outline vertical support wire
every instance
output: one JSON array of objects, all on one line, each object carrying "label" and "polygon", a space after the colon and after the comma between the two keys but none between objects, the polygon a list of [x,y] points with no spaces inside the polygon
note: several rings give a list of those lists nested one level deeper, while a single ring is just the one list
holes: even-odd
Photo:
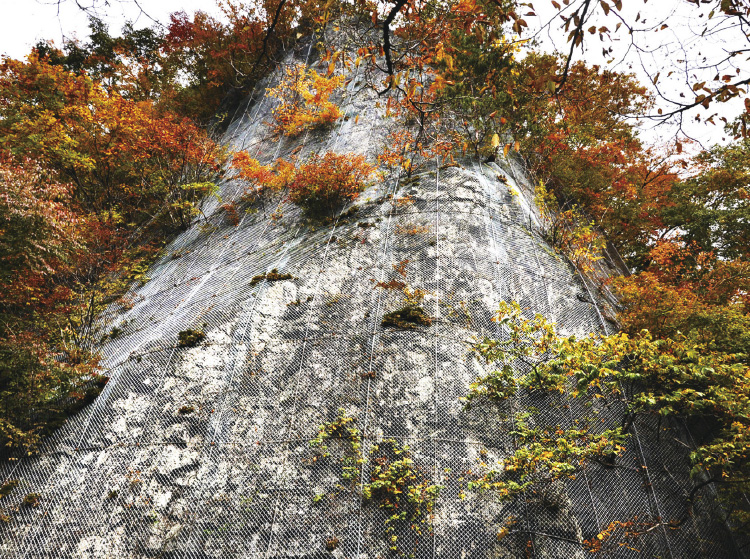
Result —
[{"label": "vertical support wire", "polygon": [[[486,199],[483,211],[486,221],[488,229],[491,233],[491,241],[495,250],[499,245],[499,240],[496,238],[491,216],[489,212],[489,205],[491,200],[490,191],[490,182],[484,174],[484,168],[480,160],[474,164],[474,173],[479,180],[486,194]],[[529,515],[528,508],[528,502],[525,493],[523,493],[523,520],[532,548],[533,555],[536,556],[536,544],[533,535],[529,529],[528,521]],[[501,326],[496,324],[495,327],[498,334],[504,334],[509,336],[509,331],[506,326]],[[498,260],[495,267],[498,284],[501,285],[502,279],[499,260]],[[511,414],[510,419],[512,430],[516,430],[515,418]],[[516,443],[517,439],[513,435],[512,440],[514,449],[518,448]]]},{"label": "vertical support wire", "polygon": [[[440,306],[440,292],[439,287],[441,279],[440,276],[440,165],[439,156],[436,156],[435,167],[436,165],[435,190],[435,278],[436,291],[435,296],[436,300],[435,311],[436,315],[433,328],[434,342],[433,390],[433,400],[434,412],[433,425],[438,425],[438,377],[439,361],[438,352],[440,339],[439,324],[441,315]],[[437,442],[434,433],[431,433],[430,439],[432,444],[433,474],[432,478],[434,483],[438,478]],[[436,549],[437,539],[431,519],[432,544],[432,558],[434,559],[436,555]]]},{"label": "vertical support wire", "polygon": [[[299,368],[296,375],[297,379],[292,397],[293,407],[287,428],[288,435],[292,431],[297,412],[297,399],[299,394],[304,368],[308,342],[308,335],[319,292],[322,277],[325,268],[323,266],[317,276],[312,300],[305,323]],[[265,555],[269,558],[274,538],[273,529],[276,523],[279,511],[282,491],[277,491],[269,533],[269,537]],[[329,249],[341,215],[345,211],[341,209],[332,226],[327,239],[322,260],[324,266],[327,261]],[[343,121],[339,126],[326,145],[326,150],[334,151],[340,138],[342,129],[345,125]],[[345,95],[344,107],[348,107],[352,100],[355,79],[359,71],[358,67]],[[281,436],[282,440],[286,440],[285,444],[287,451],[292,443],[290,436]],[[279,469],[283,470],[286,465],[288,452],[285,452]]]},{"label": "vertical support wire", "polygon": [[[364,461],[360,467],[360,485],[357,524],[357,545],[355,559],[360,557],[363,533],[362,520],[364,496],[364,475],[365,465],[368,460],[369,445],[365,443],[371,439],[368,432],[369,426],[369,417],[370,397],[372,389],[372,378],[368,374],[364,414],[364,421],[362,430],[363,436],[363,455]],[[381,227],[384,232],[382,243],[382,251],[379,251],[382,256],[379,260],[380,268],[380,282],[385,281],[386,277],[385,259],[392,242],[391,226],[395,205],[391,203],[387,219]],[[373,318],[367,371],[371,371],[374,359],[376,342],[380,338],[377,320],[381,313],[383,292],[378,289],[376,297]],[[403,169],[399,168],[392,187],[391,194],[395,196],[400,182]]]}]

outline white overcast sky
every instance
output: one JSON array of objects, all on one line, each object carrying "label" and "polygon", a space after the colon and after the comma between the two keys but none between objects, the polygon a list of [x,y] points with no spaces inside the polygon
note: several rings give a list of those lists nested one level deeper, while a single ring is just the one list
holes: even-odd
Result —
[{"label": "white overcast sky", "polygon": [[[27,54],[32,46],[40,39],[50,39],[60,45],[64,36],[85,39],[88,32],[88,18],[75,4],[74,0],[64,0],[58,4],[57,0],[0,0],[0,52],[13,58],[21,58]],[[190,14],[200,9],[218,16],[215,0],[139,0],[138,4],[152,17],[166,24],[170,13],[183,10]],[[110,0],[109,6],[101,8],[98,13],[101,18],[110,25],[110,32],[116,34],[127,20],[134,21],[136,28],[150,26],[153,21],[144,16],[132,0]],[[92,0],[80,0],[82,5],[90,5]]]},{"label": "white overcast sky", "polygon": [[[680,100],[679,92],[691,93],[684,72],[676,72],[670,79],[665,76],[681,60],[698,60],[707,55],[709,60],[723,58],[724,52],[738,45],[747,46],[747,42],[731,30],[723,30],[707,39],[699,37],[709,8],[698,10],[683,0],[625,0],[623,14],[628,21],[633,22],[640,11],[641,19],[638,25],[645,27],[667,18],[670,24],[669,28],[658,32],[641,34],[642,45],[648,44],[654,50],[637,57],[632,50],[628,56],[621,60],[629,37],[621,31],[613,44],[619,57],[613,67],[619,71],[633,71],[644,84],[661,71],[659,85],[665,96]],[[0,54],[22,59],[39,39],[50,39],[59,45],[64,37],[87,38],[87,16],[76,6],[74,0],[0,0]],[[170,13],[183,10],[190,14],[198,9],[219,16],[216,0],[109,0],[109,6],[102,7],[99,16],[108,23],[113,34],[119,31],[128,19],[138,27],[150,26],[153,22],[139,11],[138,4],[153,18],[166,23]],[[722,141],[725,135],[721,123],[715,126],[693,121],[694,111],[683,125],[686,132],[705,146]],[[560,49],[567,52],[566,33],[561,32],[559,19],[538,35],[544,50]],[[600,49],[608,44],[600,42],[598,36],[586,34],[585,53],[577,49],[575,55],[591,64],[607,65]],[[642,125],[642,135],[648,142],[673,141],[675,126],[655,127],[647,122]],[[538,28],[554,13],[549,0],[534,0],[537,17],[526,17],[531,29]],[[714,104],[709,112],[701,111],[704,118],[715,111],[731,120],[741,109],[741,102],[728,106]],[[611,15],[604,19],[598,6],[599,15],[586,25],[606,25],[613,30],[617,22]],[[727,64],[723,74],[743,65],[743,77],[750,73],[747,60]],[[704,70],[700,80],[712,80],[716,70]],[[78,0],[83,4],[90,4],[93,0]],[[102,6],[105,0],[95,0]],[[686,63],[679,63],[683,70]],[[668,104],[661,104],[666,111]]]}]

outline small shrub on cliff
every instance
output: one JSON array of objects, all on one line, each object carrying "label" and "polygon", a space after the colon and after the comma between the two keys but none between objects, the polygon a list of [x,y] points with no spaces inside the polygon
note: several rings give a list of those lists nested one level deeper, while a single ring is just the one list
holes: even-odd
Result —
[{"label": "small shrub on cliff", "polygon": [[12,492],[19,484],[19,480],[15,479],[7,480],[3,485],[0,486],[0,499],[4,498]]},{"label": "small shrub on cliff", "polygon": [[29,493],[23,498],[22,504],[28,507],[36,507],[39,503],[42,496],[38,493]]},{"label": "small shrub on cliff", "polygon": [[328,153],[321,156],[315,154],[299,167],[289,187],[289,199],[302,208],[311,216],[320,217],[332,216],[345,202],[356,199],[365,188],[374,169],[361,155]]},{"label": "small shrub on cliff", "polygon": [[415,329],[420,326],[431,326],[433,318],[429,317],[421,306],[409,304],[402,308],[388,313],[384,315],[381,324],[385,327],[391,327],[405,329]]},{"label": "small shrub on cliff", "polygon": [[237,152],[233,158],[232,167],[238,171],[236,178],[246,183],[243,199],[252,203],[266,191],[280,192],[288,188],[288,199],[302,208],[312,217],[331,217],[345,202],[355,199],[365,187],[375,168],[360,155],[329,152],[322,155],[313,154],[295,169],[295,161],[278,160],[273,164],[263,165],[244,152]]},{"label": "small shrub on cliff", "polygon": [[294,163],[278,159],[275,164],[261,165],[257,159],[251,158],[247,152],[240,151],[233,155],[232,168],[238,170],[235,178],[243,182],[245,186],[242,197],[244,201],[252,203],[267,191],[276,192],[284,190],[294,177],[295,171]]},{"label": "small shrub on cliff", "polygon": [[269,272],[262,274],[257,275],[252,278],[250,282],[250,287],[254,286],[263,281],[271,282],[295,279],[293,275],[285,273],[279,273],[278,269],[274,268]]}]

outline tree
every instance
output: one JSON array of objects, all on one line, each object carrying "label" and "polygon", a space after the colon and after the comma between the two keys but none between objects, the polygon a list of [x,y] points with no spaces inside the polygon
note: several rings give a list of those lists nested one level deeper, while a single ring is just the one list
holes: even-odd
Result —
[{"label": "tree", "polygon": [[34,49],[39,59],[46,59],[49,64],[58,65],[75,74],[84,73],[99,83],[108,90],[115,91],[127,98],[138,100],[158,98],[162,93],[168,93],[174,82],[176,76],[167,73],[161,49],[164,41],[164,32],[151,28],[135,29],[131,23],[126,23],[120,37],[113,37],[104,22],[90,14],[89,25],[90,31],[89,40],[84,43],[77,40],[68,40],[63,43],[62,49],[58,49],[48,41],[39,41]]},{"label": "tree", "polygon": [[280,104],[273,109],[273,121],[272,129],[277,133],[289,136],[295,136],[304,131],[323,126],[330,125],[340,118],[343,114],[337,105],[329,99],[332,94],[344,84],[344,76],[333,76],[329,78],[321,75],[313,69],[307,69],[300,63],[286,69],[283,78],[277,87],[267,90],[269,95],[279,100]]},{"label": "tree", "polygon": [[[647,117],[660,123],[675,118],[680,125],[684,116],[698,108],[710,109],[711,105],[745,97],[750,79],[739,65],[743,55],[750,51],[750,35],[748,29],[750,7],[740,0],[714,0],[677,2],[660,17],[659,12],[644,6],[643,11],[638,11],[639,1],[631,0],[573,0],[562,3],[550,0],[554,9],[538,29],[529,29],[528,34],[534,38],[557,22],[562,21],[561,28],[567,35],[568,48],[563,68],[554,81],[555,92],[561,92],[566,85],[576,49],[588,47],[587,36],[598,36],[603,54],[612,63],[621,63],[630,52],[634,53],[641,65],[646,68],[645,59],[653,53],[667,62],[663,67],[650,70],[650,77],[656,93],[667,105],[667,109],[651,112]],[[684,38],[684,43],[697,42],[700,51],[691,57],[689,46],[680,42],[679,35],[672,39],[665,38],[665,30],[679,26],[678,17],[689,18],[697,24]],[[721,45],[725,48],[712,49],[711,45],[730,35],[732,43]],[[680,79],[669,81],[670,87],[661,87],[658,82],[669,78],[673,74],[679,75]],[[712,123],[719,114],[713,113],[704,119]],[[527,2],[530,11],[527,16],[536,16],[533,5]],[[671,66],[676,57],[680,59],[680,66]],[[550,11],[540,6],[540,13]],[[614,41],[620,41],[623,46],[617,47]],[[720,117],[724,123],[728,123],[727,117]]]},{"label": "tree", "polygon": [[695,156],[691,175],[679,183],[674,198],[674,203],[665,213],[665,224],[672,231],[679,230],[681,238],[687,243],[697,245],[703,252],[712,252],[724,260],[742,259],[746,261],[750,258],[750,168],[750,140],[744,139],[723,147],[716,146]]},{"label": "tree", "polygon": [[[702,424],[702,437],[689,457],[695,482],[685,493],[689,516],[696,494],[709,483],[716,483],[740,522],[747,521],[748,511],[742,497],[750,482],[745,475],[750,459],[750,371],[743,355],[718,352],[693,336],[676,335],[672,338],[654,339],[647,330],[637,334],[589,335],[581,339],[558,336],[553,326],[539,314],[528,320],[517,304],[502,303],[495,319],[507,332],[507,337],[499,339],[485,338],[474,345],[479,356],[489,362],[500,362],[501,369],[476,379],[465,399],[471,406],[485,398],[499,404],[515,396],[518,390],[544,391],[586,401],[597,400],[600,406],[591,406],[589,421],[598,428],[592,433],[580,428],[563,431],[557,425],[542,425],[530,430],[521,417],[517,435],[521,441],[514,455],[503,461],[501,470],[491,470],[472,485],[477,488],[498,490],[503,498],[511,498],[541,482],[549,482],[572,473],[586,461],[599,460],[613,466],[626,436],[638,418],[647,415],[684,418],[691,425]],[[622,409],[620,425],[603,425],[598,412],[602,404],[607,409]],[[686,518],[660,519],[676,527],[685,522]]]},{"label": "tree", "polygon": [[183,198],[182,184],[203,181],[219,169],[221,149],[209,139],[206,133],[189,121],[171,113],[162,111],[150,100],[138,101],[125,98],[115,91],[108,91],[86,75],[76,75],[52,64],[32,53],[26,62],[6,59],[0,68],[0,84],[5,102],[0,110],[0,142],[15,155],[30,155],[59,174],[74,185],[73,198],[87,210],[93,212],[102,220],[112,224],[139,224],[164,212],[175,225],[184,227],[188,223],[190,210],[173,204],[162,207],[164,199]]},{"label": "tree", "polygon": [[265,0],[256,6],[228,1],[220,2],[219,6],[227,23],[222,23],[203,12],[196,12],[191,19],[184,11],[172,14],[162,48],[165,55],[164,66],[174,75],[181,74],[186,85],[174,84],[174,105],[181,113],[204,123],[215,119],[218,124],[226,124],[231,112],[261,79],[280,62],[279,55],[312,32],[318,22],[325,20],[336,6],[311,0]]},{"label": "tree", "polygon": [[75,393],[82,390],[94,375],[95,361],[73,343],[73,334],[65,316],[76,304],[71,292],[60,280],[70,273],[75,253],[82,248],[81,228],[85,219],[70,209],[72,185],[56,182],[53,175],[28,158],[17,160],[4,151],[0,156],[0,368],[0,452],[32,449],[47,431],[51,417],[62,412],[66,398],[76,399]]},{"label": "tree", "polygon": [[106,87],[85,73],[74,73],[32,51],[26,62],[5,59],[0,67],[0,156],[0,220],[0,291],[0,355],[0,391],[4,405],[0,411],[0,446],[31,452],[45,435],[74,409],[94,398],[104,385],[96,373],[96,356],[90,351],[101,334],[94,330],[94,317],[131,282],[139,266],[149,259],[170,233],[187,226],[196,213],[199,200],[214,187],[210,181],[219,174],[224,151],[195,124],[157,106],[153,100],[124,97],[116,87]]}]

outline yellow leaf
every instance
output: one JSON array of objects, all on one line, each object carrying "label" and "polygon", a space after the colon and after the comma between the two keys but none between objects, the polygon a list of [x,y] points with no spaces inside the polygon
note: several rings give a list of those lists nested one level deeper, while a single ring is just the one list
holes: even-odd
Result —
[{"label": "yellow leaf", "polygon": [[499,147],[500,143],[499,135],[497,134],[493,134],[491,141],[491,145],[493,149],[495,149]]},{"label": "yellow leaf", "polygon": [[505,144],[503,149],[503,153],[506,158],[510,149],[510,144]]},{"label": "yellow leaf", "polygon": [[514,145],[514,149],[516,152],[520,152],[520,143],[519,141],[515,141]]}]

